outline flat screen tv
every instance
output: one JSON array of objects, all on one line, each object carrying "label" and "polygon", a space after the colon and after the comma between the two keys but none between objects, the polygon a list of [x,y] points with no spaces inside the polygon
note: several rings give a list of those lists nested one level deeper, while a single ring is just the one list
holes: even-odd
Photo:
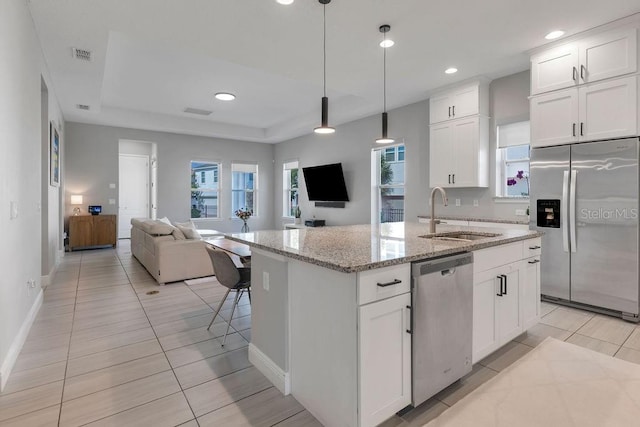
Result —
[{"label": "flat screen tv", "polygon": [[323,165],[303,168],[303,172],[309,201],[349,201],[342,168],[341,163]]}]

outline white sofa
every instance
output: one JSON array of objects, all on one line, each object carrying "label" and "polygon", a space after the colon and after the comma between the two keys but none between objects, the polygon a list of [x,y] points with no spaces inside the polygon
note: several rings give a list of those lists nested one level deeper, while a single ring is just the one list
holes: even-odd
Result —
[{"label": "white sofa", "polygon": [[214,275],[212,264],[205,247],[206,243],[199,239],[187,239],[184,234],[177,228],[159,220],[139,219],[131,219],[132,226],[131,235],[131,245],[132,253],[161,286],[166,283],[190,279]]}]

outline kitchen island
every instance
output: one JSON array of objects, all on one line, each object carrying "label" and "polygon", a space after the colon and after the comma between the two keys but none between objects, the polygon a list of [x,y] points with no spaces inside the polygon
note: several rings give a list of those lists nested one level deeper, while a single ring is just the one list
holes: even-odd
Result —
[{"label": "kitchen island", "polygon": [[[410,328],[411,288],[411,262],[465,252],[474,253],[473,332],[473,363],[489,354],[537,322],[539,315],[539,277],[540,233],[523,230],[438,226],[438,234],[444,234],[442,239],[425,238],[429,225],[417,223],[389,223],[377,225],[358,225],[233,234],[227,237],[252,247],[252,336],[249,352],[250,361],[285,394],[291,394],[326,426],[375,426],[411,403],[411,335],[407,332]],[[445,234],[458,231],[475,232],[475,240],[450,239]],[[509,277],[509,294],[501,295],[502,281],[501,277]]]}]

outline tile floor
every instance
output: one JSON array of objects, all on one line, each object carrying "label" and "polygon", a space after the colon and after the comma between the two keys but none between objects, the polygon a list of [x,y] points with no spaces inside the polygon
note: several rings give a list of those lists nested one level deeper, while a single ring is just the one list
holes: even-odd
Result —
[{"label": "tile floor", "polygon": [[[53,282],[45,291],[43,304],[5,389],[0,395],[0,426],[130,426],[246,426],[313,427],[321,424],[292,397],[284,397],[248,362],[247,347],[251,336],[249,299],[244,297],[233,321],[225,348],[220,345],[231,309],[230,297],[209,333],[206,329],[215,308],[227,290],[214,281],[190,286],[178,282],[160,288],[131,255],[129,241],[119,241],[118,249],[91,250],[66,254]],[[640,328],[621,320],[543,302],[543,318],[539,324],[475,366],[471,373],[414,410],[386,421],[383,426],[422,426],[528,352],[546,337],[550,336],[640,364]],[[149,296],[148,291],[161,291]]]}]

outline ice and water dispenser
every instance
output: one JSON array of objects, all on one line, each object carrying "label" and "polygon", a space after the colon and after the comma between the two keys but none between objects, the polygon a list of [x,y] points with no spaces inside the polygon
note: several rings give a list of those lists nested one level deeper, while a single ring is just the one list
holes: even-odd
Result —
[{"label": "ice and water dispenser", "polygon": [[542,200],[539,199],[537,202],[537,227],[560,228],[560,200],[556,199],[552,199]]}]

